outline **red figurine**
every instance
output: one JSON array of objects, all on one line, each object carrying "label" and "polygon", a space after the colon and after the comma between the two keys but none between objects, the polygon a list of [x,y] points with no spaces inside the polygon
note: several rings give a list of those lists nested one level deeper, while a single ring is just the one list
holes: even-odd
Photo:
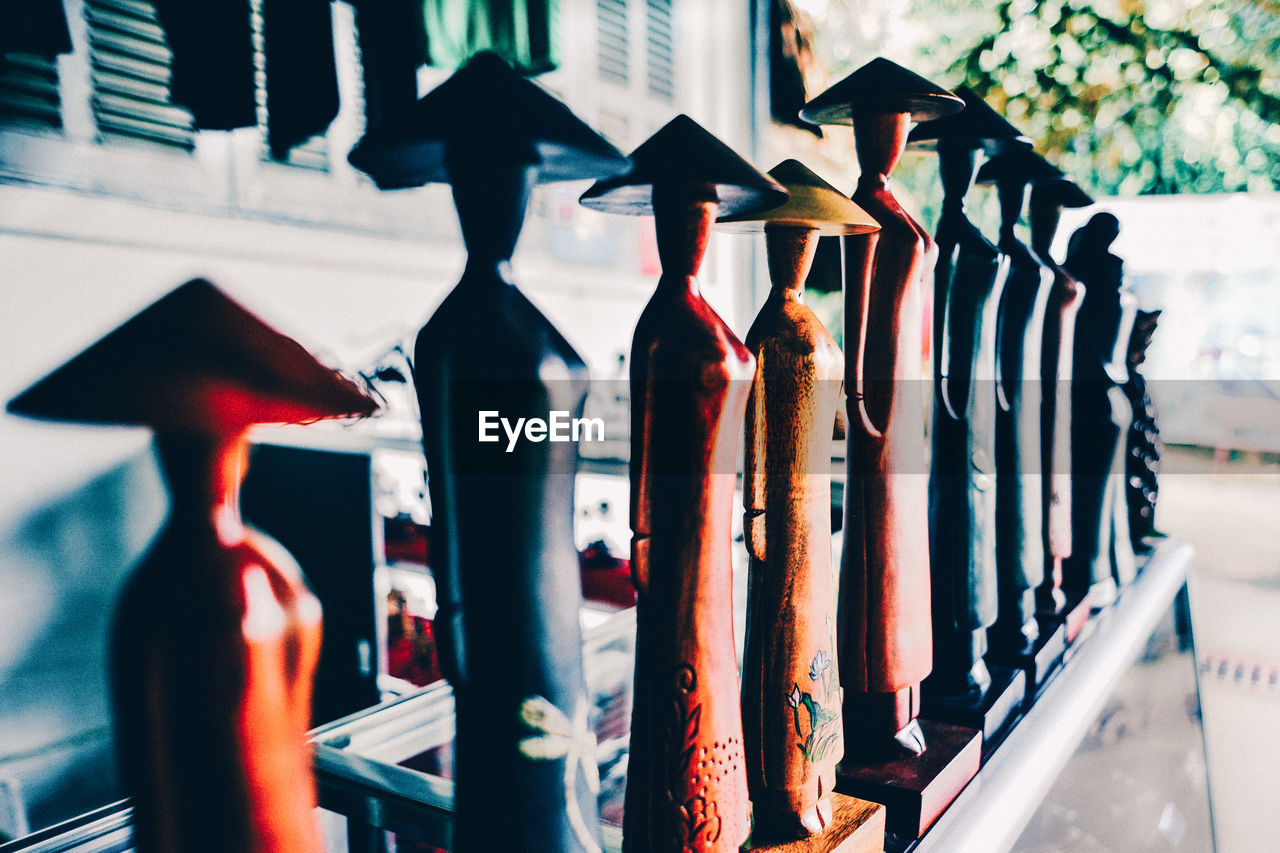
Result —
[{"label": "red figurine", "polygon": [[731,521],[738,445],[755,360],[702,296],[696,277],[715,216],[771,208],[786,200],[787,192],[686,116],[676,117],[632,153],[633,173],[597,182],[583,195],[582,204],[608,212],[654,215],[662,273],[655,293],[637,322],[631,358],[631,468],[632,574],[638,592],[635,694],[624,823],[625,851],[736,851],[749,834],[747,782],[732,623]]},{"label": "red figurine", "polygon": [[845,387],[849,398],[847,474],[844,499],[844,536],[837,627],[846,750],[838,790],[888,805],[889,831],[905,837],[917,838],[976,773],[982,737],[975,730],[939,723],[929,725],[928,739],[918,720],[922,682],[932,668],[932,648],[928,506],[921,371],[924,278],[931,272],[937,248],[922,227],[905,212],[889,190],[889,175],[903,151],[911,121],[935,118],[960,110],[962,100],[902,67],[878,57],[820,95],[802,110],[802,118],[817,124],[852,124],[861,173],[852,199],[882,226],[879,233],[845,238]]},{"label": "red figurine", "polygon": [[208,283],[198,279],[174,290],[9,403],[9,412],[47,419],[151,426],[172,499],[170,519],[124,591],[115,619],[112,660],[117,751],[124,782],[133,804],[133,842],[140,853],[254,851],[262,853],[316,853],[324,849],[313,815],[315,792],[305,734],[310,722],[311,679],[320,650],[321,613],[297,566],[277,543],[242,523],[237,495],[247,462],[246,432],[252,424],[301,422],[372,413],[376,405],[360,388],[319,363],[296,342],[274,331]]}]

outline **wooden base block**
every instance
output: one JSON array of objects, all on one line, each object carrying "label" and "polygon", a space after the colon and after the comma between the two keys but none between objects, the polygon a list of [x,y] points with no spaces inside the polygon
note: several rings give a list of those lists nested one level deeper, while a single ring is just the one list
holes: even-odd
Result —
[{"label": "wooden base block", "polygon": [[800,839],[779,840],[771,839],[757,827],[741,850],[774,853],[884,853],[886,808],[880,804],[832,792],[832,821],[821,835]]},{"label": "wooden base block", "polygon": [[964,696],[938,695],[930,689],[926,681],[921,715],[925,718],[978,730],[983,734],[984,749],[989,750],[1000,738],[1019,713],[1026,695],[1027,678],[1023,670],[1005,666],[989,665],[992,682],[989,688],[980,698],[970,699]]},{"label": "wooden base block", "polygon": [[1092,614],[1092,606],[1087,594],[1069,597],[1067,604],[1060,610],[1056,612],[1044,611],[1038,614],[1037,618],[1042,620],[1042,631],[1044,625],[1051,620],[1059,622],[1064,626],[1066,643],[1069,645],[1074,642],[1090,619]]},{"label": "wooden base block", "polygon": [[1025,706],[1030,704],[1040,687],[1044,685],[1062,661],[1066,650],[1066,627],[1063,621],[1054,617],[1038,617],[1039,635],[1036,641],[1014,649],[998,649],[993,647],[988,656],[989,661],[1023,670],[1026,674],[1026,689]]},{"label": "wooden base block", "polygon": [[1076,601],[1069,602],[1065,612],[1064,621],[1067,631],[1067,643],[1074,643],[1092,616],[1092,604],[1087,595]]},{"label": "wooden base block", "polygon": [[874,764],[843,763],[837,770],[836,791],[882,804],[887,807],[886,830],[899,838],[914,839],[921,836],[977,773],[981,759],[981,733],[976,730],[927,720],[920,720],[926,743],[925,753]]}]

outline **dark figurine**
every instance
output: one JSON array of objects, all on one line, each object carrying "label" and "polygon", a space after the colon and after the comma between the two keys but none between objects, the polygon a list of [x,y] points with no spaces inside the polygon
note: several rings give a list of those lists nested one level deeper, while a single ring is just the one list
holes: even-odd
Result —
[{"label": "dark figurine", "polygon": [[1015,229],[1021,218],[1032,183],[1062,177],[1058,170],[1029,148],[1009,151],[984,166],[978,181],[996,184],[1001,209],[1000,248],[1011,262],[999,303],[997,324],[996,417],[996,447],[997,563],[1000,586],[1001,615],[991,633],[993,645],[1007,652],[1032,647],[1038,638],[1036,592],[1045,578],[1042,431],[1042,369],[1044,328],[1054,281],[1053,271],[1017,237]]},{"label": "dark figurine", "polygon": [[1134,413],[1127,436],[1127,503],[1130,539],[1135,553],[1148,553],[1153,549],[1147,539],[1162,537],[1155,525],[1155,512],[1158,493],[1157,477],[1159,473],[1162,446],[1156,421],[1156,410],[1148,390],[1146,378],[1141,368],[1152,340],[1161,312],[1138,310],[1128,347],[1128,380],[1124,389]]},{"label": "dark figurine", "polygon": [[654,215],[662,274],[655,293],[637,322],[631,354],[631,477],[632,569],[637,592],[636,676],[624,822],[624,850],[642,853],[671,850],[736,851],[748,835],[748,791],[732,619],[731,524],[737,450],[754,368],[753,356],[701,296],[696,276],[715,216],[774,208],[788,198],[783,189],[686,116],[678,116],[631,153],[634,169],[630,175],[598,182],[582,196],[583,205],[608,212]]},{"label": "dark figurine", "polygon": [[755,375],[745,418],[744,531],[751,559],[742,683],[742,703],[747,774],[754,819],[753,840],[820,835],[831,826],[836,766],[844,752],[837,656],[834,632],[836,597],[831,555],[831,447],[845,365],[838,345],[803,299],[805,282],[821,236],[868,233],[879,226],[859,207],[796,160],[786,160],[768,173],[791,193],[788,203],[767,212],[721,218],[726,230],[764,232],[772,288],[744,341],[755,358]]},{"label": "dark figurine", "polygon": [[296,564],[277,543],[242,523],[238,498],[248,459],[246,433],[251,425],[370,414],[377,407],[360,388],[319,363],[296,342],[276,332],[203,280],[177,288],[9,403],[9,412],[45,419],[150,426],[172,500],[168,521],[124,589],[115,617],[111,653],[116,748],[122,780],[132,802],[132,843],[140,853],[259,851],[266,853],[319,853],[325,849],[315,818],[315,790],[305,734],[310,725],[312,678],[320,651],[321,613]]},{"label": "dark figurine", "polygon": [[[1066,613],[1067,601],[1063,588],[1063,564],[1072,551],[1071,383],[1074,357],[1077,315],[1085,293],[1084,286],[1052,258],[1051,250],[1063,209],[1085,207],[1093,204],[1093,199],[1065,176],[1033,180],[1029,208],[1031,245],[1038,258],[1053,274],[1041,345],[1041,438],[1043,546],[1045,554],[1045,578],[1037,592],[1037,609],[1053,617]],[[1073,636],[1078,625],[1068,625],[1068,634]]]},{"label": "dark figurine", "polygon": [[849,397],[847,472],[844,500],[845,520],[837,626],[847,755],[882,757],[924,751],[924,738],[916,719],[920,709],[920,686],[932,666],[927,484],[919,474],[924,464],[924,413],[919,391],[924,280],[932,268],[936,248],[926,232],[900,206],[889,190],[889,175],[902,154],[911,121],[937,118],[963,109],[963,100],[885,59],[875,59],[814,99],[802,111],[802,118],[817,124],[851,124],[862,172],[852,198],[883,227],[879,233],[845,238],[845,386]]},{"label": "dark figurine", "polygon": [[[1135,310],[1133,298],[1123,284],[1123,261],[1109,250],[1119,233],[1119,221],[1110,213],[1098,213],[1072,235],[1063,267],[1086,286],[1086,295],[1077,318],[1072,387],[1072,553],[1064,568],[1064,581],[1070,594],[1087,595],[1094,609],[1114,602],[1119,586],[1132,579],[1134,560],[1127,532],[1127,510],[1124,505],[1125,436],[1133,413],[1122,388],[1127,378],[1125,358]],[[1117,542],[1117,520],[1123,517],[1125,530]]]},{"label": "dark figurine", "polygon": [[626,170],[628,161],[559,102],[493,54],[480,54],[416,104],[408,114],[366,138],[350,157],[384,186],[413,186],[431,182],[450,182],[468,255],[463,277],[418,335],[413,370],[422,421],[432,512],[432,554],[439,601],[436,625],[441,664],[455,692],[456,721],[454,850],[597,851],[599,847],[596,762],[582,664],[579,619],[581,588],[572,528],[577,447],[574,442],[498,439],[497,418],[548,420],[551,411],[581,417],[588,383],[587,366],[556,329],[512,283],[510,262],[534,183],[614,175]]},{"label": "dark figurine", "polygon": [[1005,276],[1002,255],[966,216],[965,199],[978,173],[979,153],[995,154],[1012,145],[1030,145],[1021,134],[968,88],[956,90],[967,106],[960,113],[920,124],[908,135],[908,148],[937,150],[944,197],[936,238],[938,259],[934,272],[933,321],[933,395],[929,492],[930,547],[932,571],[933,667],[927,693],[981,699],[991,685],[991,675],[984,660],[988,645],[987,630],[997,619],[995,456],[996,452],[995,399],[992,393],[996,369],[996,309]]}]

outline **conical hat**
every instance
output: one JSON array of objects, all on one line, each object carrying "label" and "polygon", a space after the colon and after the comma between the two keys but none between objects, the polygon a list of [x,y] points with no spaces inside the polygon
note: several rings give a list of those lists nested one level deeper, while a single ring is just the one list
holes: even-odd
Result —
[{"label": "conical hat", "polygon": [[855,114],[908,113],[914,121],[923,121],[957,113],[964,107],[964,102],[955,95],[905,68],[879,56],[869,62],[807,103],[800,113],[801,118],[815,124],[832,124],[851,125]]},{"label": "conical hat", "polygon": [[599,180],[584,193],[580,200],[583,205],[606,212],[625,214],[652,214],[652,188],[659,184],[697,183],[714,185],[721,214],[728,214],[764,210],[786,201],[787,193],[783,188],[686,115],[679,115],[654,134],[631,153],[632,171],[625,175]]},{"label": "conical hat", "polygon": [[1063,176],[1036,181],[1033,185],[1032,193],[1050,198],[1065,208],[1081,208],[1090,206],[1095,203],[1093,198],[1068,177]]},{"label": "conical hat", "polygon": [[1018,145],[1009,147],[983,164],[977,173],[976,184],[993,184],[1010,179],[1031,183],[1064,179],[1064,174],[1028,145]]},{"label": "conical hat", "polygon": [[320,363],[294,340],[279,334],[205,280],[194,280],[172,291],[9,402],[8,412],[44,419],[111,424],[147,425],[159,430],[229,435],[257,423],[295,423],[331,417],[370,415],[378,406],[361,388]]},{"label": "conical hat", "polygon": [[449,182],[446,151],[464,151],[499,164],[518,163],[536,165],[539,183],[615,175],[628,170],[628,159],[542,87],[522,76],[496,54],[483,51],[416,103],[405,115],[366,135],[348,155],[352,165],[370,175],[382,189],[413,187],[433,182]]},{"label": "conical hat", "polygon": [[768,174],[782,185],[791,196],[781,206],[762,212],[726,216],[716,220],[724,226],[720,230],[735,232],[760,232],[770,227],[785,226],[815,229],[823,236],[864,233],[879,230],[879,224],[860,207],[797,160],[788,159],[774,167]]},{"label": "conical hat", "polygon": [[960,144],[994,153],[1015,142],[1030,145],[1030,141],[1014,126],[996,112],[970,88],[962,86],[954,91],[965,104],[964,109],[957,113],[920,123],[911,130],[908,137],[908,147],[917,150],[935,150],[941,140],[952,140]]}]

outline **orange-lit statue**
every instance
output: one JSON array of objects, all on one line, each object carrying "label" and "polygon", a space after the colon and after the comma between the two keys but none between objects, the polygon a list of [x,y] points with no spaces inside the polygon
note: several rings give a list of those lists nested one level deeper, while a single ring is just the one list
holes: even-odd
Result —
[{"label": "orange-lit statue", "polygon": [[203,280],[179,287],[9,403],[10,412],[48,419],[150,426],[171,496],[170,518],[122,594],[115,620],[112,650],[112,685],[119,766],[133,805],[133,842],[140,853],[255,851],[266,853],[319,853],[324,849],[314,817],[315,791],[305,733],[309,726],[312,677],[320,650],[321,613],[296,564],[278,544],[242,523],[237,498],[247,459],[245,433],[251,425],[370,414],[376,406],[358,387],[317,362],[296,342],[276,332]]},{"label": "orange-lit statue", "polygon": [[785,191],[686,116],[678,116],[630,154],[635,168],[630,175],[598,182],[585,193],[581,203],[600,210],[654,215],[662,276],[636,327],[631,356],[631,475],[632,571],[638,594],[635,692],[624,823],[624,849],[636,853],[664,851],[736,851],[749,832],[747,783],[732,620],[731,528],[737,452],[754,366],[752,355],[701,296],[696,276],[715,216],[771,208],[787,200]]},{"label": "orange-lit statue", "polygon": [[808,103],[801,115],[817,124],[852,124],[861,173],[852,199],[882,225],[880,233],[845,238],[845,385],[848,396],[848,473],[844,496],[845,530],[837,626],[847,755],[891,755],[900,750],[919,754],[926,746],[919,726],[920,684],[932,668],[927,482],[924,473],[924,417],[919,385],[922,347],[923,283],[935,260],[936,247],[926,231],[905,212],[890,192],[889,175],[903,152],[911,121],[935,118],[961,110],[962,100],[888,60],[875,59]]},{"label": "orange-lit statue", "polygon": [[744,528],[750,559],[747,624],[742,679],[742,701],[747,771],[756,836],[800,837],[820,834],[831,824],[836,765],[843,756],[844,744],[834,624],[836,601],[831,554],[831,446],[844,371],[839,346],[804,301],[804,285],[821,235],[869,233],[879,226],[856,205],[796,160],[787,160],[768,173],[791,193],[788,203],[767,212],[721,218],[727,230],[764,231],[772,287],[745,340],[757,363],[745,420]]}]

